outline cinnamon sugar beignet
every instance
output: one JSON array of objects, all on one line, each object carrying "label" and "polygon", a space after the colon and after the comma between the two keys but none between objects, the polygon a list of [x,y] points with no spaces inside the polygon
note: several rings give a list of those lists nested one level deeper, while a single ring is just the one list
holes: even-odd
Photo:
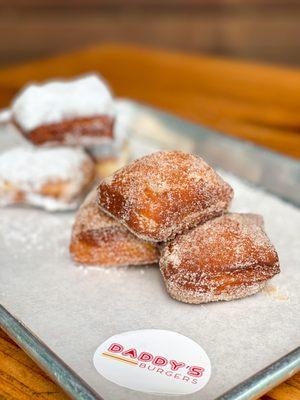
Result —
[{"label": "cinnamon sugar beignet", "polygon": [[88,196],[80,208],[77,215],[73,228],[70,246],[70,252],[74,261],[87,265],[108,266],[122,266],[133,265],[150,264],[158,262],[158,250],[156,246],[150,243],[140,240],[133,235],[123,226],[115,220],[99,210],[96,200],[96,190],[93,190]]},{"label": "cinnamon sugar beignet", "polygon": [[0,154],[0,206],[19,204],[34,205],[52,211],[66,209],[72,209],[76,207],[80,198],[91,184],[94,179],[95,173],[95,169],[94,164],[89,156],[83,151],[79,149],[67,148],[36,148],[29,146],[27,147],[17,147]]},{"label": "cinnamon sugar beignet", "polygon": [[176,238],[165,246],[162,252],[160,260],[160,269],[166,285],[167,290],[172,297],[180,301],[190,303],[203,303],[221,300],[231,300],[245,297],[254,294],[263,288],[268,280],[280,272],[278,256],[274,248],[263,229],[263,222],[261,217],[251,214],[239,214],[233,213],[224,215],[203,224]]},{"label": "cinnamon sugar beignet", "polygon": [[71,80],[46,82],[40,85],[30,85],[17,96],[11,106],[12,121],[28,140],[37,145],[55,145],[59,144],[88,146],[97,145],[113,140],[114,106],[112,95],[106,83],[96,75],[88,75]]},{"label": "cinnamon sugar beignet", "polygon": [[203,160],[197,156],[179,151],[161,151],[141,158],[124,167],[111,176],[105,179],[100,183],[98,201],[101,208],[106,212],[114,217],[140,238],[148,241],[159,242],[168,240],[188,229],[205,221],[222,214],[227,210],[233,195],[233,189]]}]

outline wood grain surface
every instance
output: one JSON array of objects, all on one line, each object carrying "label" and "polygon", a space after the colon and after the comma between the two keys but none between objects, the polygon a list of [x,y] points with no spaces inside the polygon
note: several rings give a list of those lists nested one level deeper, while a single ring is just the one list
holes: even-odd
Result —
[{"label": "wood grain surface", "polygon": [[95,43],[104,43],[108,41],[122,41],[190,52],[206,52],[211,55],[231,56],[240,58],[288,64],[300,65],[300,0],[100,0],[0,0],[0,66],[42,57],[60,51],[72,50]]},{"label": "wood grain surface", "polygon": [[[243,138],[300,159],[300,71],[197,56],[190,56],[127,46],[110,45],[110,46],[97,47],[74,53],[7,69],[0,71],[0,107],[6,107],[16,92],[29,80],[39,80],[56,77],[66,77],[90,71],[100,71],[110,83],[118,96],[128,97],[143,101],[193,120],[215,128],[227,134]],[[25,354],[7,335],[0,331],[0,400],[55,399],[59,400],[68,398]],[[263,396],[262,400],[300,400],[300,373]]]},{"label": "wood grain surface", "polygon": [[215,128],[225,133],[247,139],[295,157],[300,157],[300,71],[295,69],[286,69],[201,56],[191,56],[126,46],[115,46],[95,47],[82,51],[17,67],[0,70],[0,106],[7,106],[10,100],[20,87],[30,80],[39,80],[56,77],[66,77],[90,71],[100,71],[111,84],[117,95],[129,97],[149,103],[187,118]]}]

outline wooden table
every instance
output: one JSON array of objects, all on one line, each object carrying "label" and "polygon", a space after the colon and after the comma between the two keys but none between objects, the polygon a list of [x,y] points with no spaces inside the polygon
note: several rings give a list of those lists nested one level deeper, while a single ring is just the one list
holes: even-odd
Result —
[{"label": "wooden table", "polygon": [[[300,71],[207,57],[186,55],[126,46],[110,45],[92,48],[67,55],[10,68],[0,71],[0,107],[5,107],[17,91],[28,81],[57,77],[66,77],[91,71],[101,72],[110,83],[118,96],[129,97],[148,103],[217,129],[227,134],[243,138],[300,159]],[[0,331],[0,400],[24,399],[67,399],[66,395],[26,355],[16,344]],[[300,400],[300,375],[299,373],[264,396],[263,399],[286,400]]]}]

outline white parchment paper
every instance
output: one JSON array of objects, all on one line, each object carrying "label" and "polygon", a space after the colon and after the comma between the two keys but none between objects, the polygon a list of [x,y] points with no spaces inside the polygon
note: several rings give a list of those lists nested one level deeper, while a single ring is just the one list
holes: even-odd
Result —
[{"label": "white parchment paper", "polygon": [[125,389],[106,380],[96,372],[92,360],[96,348],[110,336],[126,331],[151,328],[173,330],[191,338],[203,347],[211,360],[212,374],[209,383],[201,391],[185,397],[209,400],[213,399],[295,348],[300,342],[299,288],[300,278],[300,210],[228,174],[223,174],[235,190],[235,199],[232,205],[232,210],[244,212],[255,212],[264,215],[266,230],[279,253],[282,272],[272,280],[264,291],[256,295],[238,301],[213,303],[205,305],[189,305],[172,300],[167,294],[157,267],[138,267],[102,269],[78,267],[71,261],[68,250],[71,228],[74,218],[74,213],[63,213],[51,214],[41,210],[26,208],[8,208],[0,210],[0,302],[27,326],[78,374],[105,399],[162,399],[166,396],[149,395]]}]

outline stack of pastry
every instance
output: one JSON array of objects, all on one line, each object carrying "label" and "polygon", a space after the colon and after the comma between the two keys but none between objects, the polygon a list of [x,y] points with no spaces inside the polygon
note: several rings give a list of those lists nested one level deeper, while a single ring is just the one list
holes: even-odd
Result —
[{"label": "stack of pastry", "polygon": [[4,206],[18,204],[22,204],[36,206],[52,211],[71,209],[75,208],[81,195],[90,187],[94,179],[95,175],[94,165],[90,157],[82,149],[64,148],[48,148],[38,149],[34,147],[16,147],[5,152],[0,155],[0,206]]},{"label": "stack of pastry", "polygon": [[174,299],[190,303],[200,303],[221,300],[229,300],[244,297],[259,291],[271,277],[279,272],[279,263],[277,254],[264,231],[262,218],[254,214],[227,213],[233,194],[232,188],[200,157],[178,151],[156,152],[135,161],[102,180],[98,188],[97,199],[94,193],[79,210],[73,230],[70,249],[74,259],[85,264],[112,265],[143,264],[158,261],[167,290]]},{"label": "stack of pastry", "polygon": [[0,205],[23,204],[38,206],[49,210],[70,209],[78,204],[82,196],[91,185],[96,175],[103,177],[111,173],[126,161],[121,153],[125,146],[126,136],[119,121],[116,103],[107,84],[98,76],[93,74],[68,81],[53,81],[38,85],[34,84],[27,86],[13,101],[10,109],[5,112],[5,118],[13,124],[25,140],[25,145],[14,148],[0,154]]},{"label": "stack of pastry", "polygon": [[94,265],[110,267],[115,266],[138,265],[157,263],[158,259],[158,246],[153,243],[141,240],[126,229],[122,224],[99,209],[97,202],[97,191],[95,187],[82,204],[77,214],[73,228],[70,249],[71,254],[74,260],[84,265]]}]

